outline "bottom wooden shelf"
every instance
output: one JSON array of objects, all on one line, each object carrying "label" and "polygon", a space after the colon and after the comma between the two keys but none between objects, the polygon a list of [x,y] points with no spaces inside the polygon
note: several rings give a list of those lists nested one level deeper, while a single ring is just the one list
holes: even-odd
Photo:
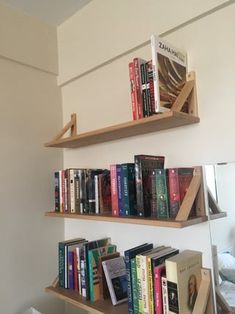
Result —
[{"label": "bottom wooden shelf", "polygon": [[94,302],[93,303],[80,296],[76,291],[57,287],[50,286],[45,289],[46,292],[51,294],[60,299],[79,307],[85,310],[89,311],[94,314],[127,314],[128,312],[128,305],[129,304],[125,303],[119,305],[113,306],[110,299],[105,300],[101,300]]},{"label": "bottom wooden shelf", "polygon": [[204,222],[208,220],[207,216],[197,217],[183,221],[178,221],[171,219],[163,220],[159,220],[151,218],[131,217],[122,217],[109,215],[99,214],[74,214],[68,213],[50,212],[46,212],[45,215],[50,217],[69,218],[85,220],[93,220],[97,221],[116,222],[121,223],[136,224],[154,226],[164,227],[181,228],[185,227]]}]

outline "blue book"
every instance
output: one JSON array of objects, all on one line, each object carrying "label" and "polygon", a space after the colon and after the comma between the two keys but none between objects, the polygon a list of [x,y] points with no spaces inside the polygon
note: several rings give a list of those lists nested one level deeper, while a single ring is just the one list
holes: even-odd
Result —
[{"label": "blue book", "polygon": [[123,179],[123,175],[121,170],[122,168],[120,164],[119,163],[116,167],[117,179],[117,183],[118,199],[118,204],[119,212],[119,216],[124,216],[125,214],[125,213],[123,205],[123,183],[122,185]]}]

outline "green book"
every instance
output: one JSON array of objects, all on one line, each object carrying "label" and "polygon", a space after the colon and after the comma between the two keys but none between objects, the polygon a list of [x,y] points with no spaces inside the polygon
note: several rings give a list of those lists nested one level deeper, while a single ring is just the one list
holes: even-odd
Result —
[{"label": "green book", "polygon": [[93,302],[98,300],[101,298],[100,283],[100,278],[98,272],[98,265],[99,257],[116,252],[116,245],[111,245],[111,244],[106,246],[93,249],[88,251],[88,258],[89,278],[90,297],[90,301]]},{"label": "green book", "polygon": [[131,281],[132,287],[133,305],[133,314],[139,314],[139,305],[138,296],[139,298],[138,291],[137,275],[136,262],[136,258],[132,258],[134,259],[131,259]]},{"label": "green book", "polygon": [[168,198],[168,194],[166,180],[166,170],[164,169],[157,169],[155,170],[156,182],[156,196],[157,214],[157,218],[162,219],[170,218],[169,217],[169,213]]}]

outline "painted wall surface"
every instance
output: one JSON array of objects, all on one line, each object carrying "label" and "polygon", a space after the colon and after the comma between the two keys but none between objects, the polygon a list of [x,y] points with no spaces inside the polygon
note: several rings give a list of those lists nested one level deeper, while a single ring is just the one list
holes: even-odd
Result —
[{"label": "painted wall surface", "polygon": [[[49,219],[44,216],[44,212],[53,208],[53,171],[62,165],[62,152],[45,149],[42,145],[51,138],[62,126],[61,94],[56,82],[56,76],[44,71],[49,63],[53,64],[56,59],[56,55],[47,55],[45,46],[53,44],[44,39],[44,45],[39,47],[36,56],[34,53],[35,43],[39,30],[38,22],[14,12],[8,11],[5,17],[6,9],[0,5],[0,39],[1,45],[0,54],[0,145],[1,183],[0,187],[1,205],[0,233],[1,243],[0,276],[1,280],[0,295],[0,314],[14,314],[22,312],[31,306],[46,314],[64,314],[64,303],[48,296],[44,291],[45,287],[53,281],[57,274],[57,241],[64,238],[64,227],[63,222]],[[24,63],[32,64],[36,67],[43,65],[41,70],[30,66],[21,64],[23,53],[24,55]],[[30,33],[24,53],[20,44],[26,43],[25,36]],[[23,20],[24,27],[18,28],[20,20]],[[48,37],[52,38],[51,29],[48,27]],[[5,30],[11,25],[9,36]],[[40,56],[41,61],[37,63],[36,59]],[[3,14],[7,21],[2,19]],[[47,29],[44,25],[43,32]],[[10,32],[15,28],[15,33]],[[56,43],[56,37],[52,41]],[[28,53],[32,54],[29,58]]]},{"label": "painted wall surface", "polygon": [[[234,54],[235,48],[232,32],[235,26],[235,5],[231,2],[223,2],[230,5],[212,10],[223,1],[181,1],[176,4],[169,3],[173,6],[169,12],[165,1],[148,1],[145,5],[140,1],[122,1],[93,1],[58,28],[58,40],[60,77],[59,81],[62,85],[63,111],[64,123],[68,121],[72,112],[78,113],[78,132],[83,132],[127,121],[132,119],[128,67],[128,62],[137,56],[150,60],[150,49],[148,45],[125,54],[104,65],[99,65],[149,39],[151,33],[161,33],[169,31],[164,37],[174,45],[187,51],[189,70],[196,70],[200,124],[124,139],[78,149],[64,149],[64,167],[108,167],[113,163],[132,162],[134,154],[166,155],[166,167],[200,165],[222,160],[235,160],[235,151],[233,147],[234,119],[235,107],[233,103],[235,98]],[[168,244],[182,249],[189,248],[203,251],[204,266],[211,267],[211,262],[209,224],[205,223],[180,230],[100,222],[65,220],[65,237],[86,236],[89,240],[104,236],[110,236],[121,252],[127,248],[146,241],[152,241],[156,244]],[[81,74],[97,66],[97,69],[81,76]],[[205,12],[199,19],[192,18]],[[151,18],[143,19],[144,15]]]}]

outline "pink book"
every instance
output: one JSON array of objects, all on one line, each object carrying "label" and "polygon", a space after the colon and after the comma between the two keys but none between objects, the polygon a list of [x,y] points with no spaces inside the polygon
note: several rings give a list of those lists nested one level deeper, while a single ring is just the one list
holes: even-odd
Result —
[{"label": "pink book", "polygon": [[154,287],[155,305],[155,314],[162,313],[163,309],[162,300],[162,285],[161,278],[164,274],[165,276],[165,264],[161,264],[161,265],[154,267]]},{"label": "pink book", "polygon": [[110,166],[110,171],[111,189],[111,193],[112,211],[112,215],[115,216],[119,216],[118,196],[117,178],[117,173],[116,169],[117,165],[115,164],[111,165]]}]

